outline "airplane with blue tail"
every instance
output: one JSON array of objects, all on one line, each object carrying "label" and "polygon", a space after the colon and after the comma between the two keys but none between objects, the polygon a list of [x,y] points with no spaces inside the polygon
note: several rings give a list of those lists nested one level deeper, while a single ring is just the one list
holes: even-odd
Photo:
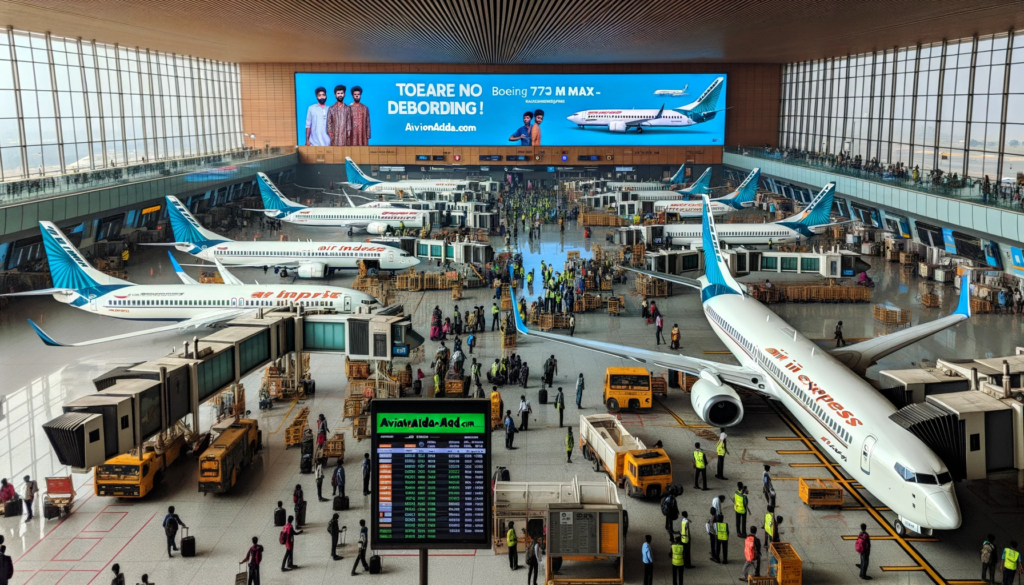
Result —
[{"label": "airplane with blue tail", "polygon": [[603,128],[611,132],[626,132],[633,129],[642,134],[645,128],[683,128],[703,123],[713,119],[724,109],[718,109],[718,101],[723,90],[724,77],[718,77],[705,90],[698,99],[689,104],[666,111],[664,103],[660,109],[631,109],[611,108],[582,110],[567,117],[568,121],[582,129],[591,128]]},{"label": "airplane with blue tail", "polygon": [[453,179],[429,179],[390,181],[385,181],[369,177],[354,163],[350,157],[345,157],[346,176],[347,180],[344,184],[364,192],[378,194],[409,194],[414,195],[418,192],[462,192],[468,190],[469,186],[468,181]]},{"label": "airplane with blue tail", "polygon": [[[738,362],[738,366],[675,353],[667,353],[582,338],[578,329],[575,338],[526,328],[514,302],[512,311],[517,330],[529,339],[558,343],[655,368],[686,372],[698,378],[689,395],[695,413],[712,427],[728,427],[742,423],[745,405],[734,388],[746,389],[780,404],[828,456],[897,515],[893,528],[900,536],[911,530],[928,535],[934,530],[953,530],[961,525],[961,515],[949,470],[924,442],[895,421],[896,407],[862,377],[865,370],[884,356],[971,318],[967,277],[963,278],[957,310],[947,316],[841,348],[823,349],[746,292],[746,287],[732,276],[721,249],[721,232],[710,213],[710,201],[705,195],[701,237],[706,273],[697,279],[627,268],[632,271],[699,290],[703,311],[712,328]],[[609,400],[609,411],[627,407]]]}]

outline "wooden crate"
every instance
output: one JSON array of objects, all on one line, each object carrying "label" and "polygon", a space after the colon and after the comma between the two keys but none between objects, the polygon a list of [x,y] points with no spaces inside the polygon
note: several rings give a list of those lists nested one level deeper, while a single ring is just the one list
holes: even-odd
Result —
[{"label": "wooden crate", "polygon": [[355,418],[353,429],[353,437],[357,440],[361,440],[369,438],[369,414],[365,414]]},{"label": "wooden crate", "polygon": [[510,331],[506,331],[502,336],[501,343],[501,348],[504,349],[515,348],[517,345],[517,335],[515,330]]},{"label": "wooden crate", "polygon": [[330,438],[325,441],[322,453],[323,457],[338,457],[339,462],[343,461],[345,452],[345,444],[344,435],[340,433],[336,433]]},{"label": "wooden crate", "polygon": [[993,304],[989,301],[975,297],[971,297],[969,302],[971,311],[973,313],[991,313],[993,310]]},{"label": "wooden crate", "polygon": [[504,311],[510,311],[512,308],[512,300],[510,297],[502,296],[500,300],[500,309]]},{"label": "wooden crate", "polygon": [[769,555],[769,575],[775,578],[779,585],[802,585],[802,560],[790,543],[782,542],[770,544]]},{"label": "wooden crate", "polygon": [[401,389],[411,387],[412,383],[412,370],[402,370],[397,371],[397,381]]},{"label": "wooden crate", "polygon": [[361,396],[354,396],[345,398],[343,416],[345,418],[355,418],[361,414],[364,403],[364,398]]},{"label": "wooden crate", "polygon": [[571,261],[573,260],[577,260],[580,258],[580,254],[578,250],[567,251],[567,259]]},{"label": "wooden crate", "polygon": [[663,377],[659,376],[651,376],[651,384],[652,394],[663,396],[667,396],[668,388],[667,380]]},{"label": "wooden crate", "polygon": [[445,397],[464,397],[466,393],[468,378],[455,377],[457,378],[449,378],[445,380],[445,391],[444,393]]},{"label": "wooden crate", "polygon": [[538,317],[538,321],[537,323],[538,329],[545,331],[550,331],[554,326],[554,315],[550,313],[545,312],[541,312]]},{"label": "wooden crate", "polygon": [[624,298],[620,297],[613,296],[608,298],[607,305],[607,311],[609,315],[618,315],[623,311],[624,305],[623,299]]},{"label": "wooden crate", "polygon": [[762,576],[758,577],[752,576],[748,576],[747,581],[748,585],[778,585],[778,583],[774,577],[768,576]]},{"label": "wooden crate", "polygon": [[801,500],[806,504],[812,508],[831,507],[842,507],[844,500],[844,493],[842,488],[838,482],[830,479],[804,478],[799,478],[799,495]]},{"label": "wooden crate", "polygon": [[451,296],[452,300],[457,301],[463,299],[463,287],[461,283],[456,285],[452,286],[451,292]]},{"label": "wooden crate", "polygon": [[370,373],[370,365],[368,361],[350,360],[347,355],[345,358],[345,374],[350,380],[355,379],[365,379],[369,377]]},{"label": "wooden crate", "polygon": [[592,246],[593,260],[600,262],[603,258],[603,248],[600,244],[596,244]]}]

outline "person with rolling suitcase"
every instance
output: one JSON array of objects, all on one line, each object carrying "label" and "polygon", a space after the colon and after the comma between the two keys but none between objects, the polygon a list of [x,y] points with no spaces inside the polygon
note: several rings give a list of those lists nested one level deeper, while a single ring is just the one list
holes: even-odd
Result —
[{"label": "person with rolling suitcase", "polygon": [[358,554],[355,560],[351,573],[352,577],[356,575],[356,570],[361,563],[364,570],[369,572],[370,568],[366,559],[366,550],[368,543],[368,531],[365,520],[361,519],[359,522],[360,526],[360,531],[358,543]]},{"label": "person with rolling suitcase", "polygon": [[174,506],[170,506],[162,524],[165,531],[167,542],[167,548],[168,556],[172,557],[172,550],[178,550],[175,540],[179,527],[183,527],[187,529],[187,527],[176,513]]},{"label": "person with rolling suitcase", "polygon": [[283,527],[286,522],[286,511],[283,507],[283,501],[277,501],[277,507],[274,511],[274,525],[278,527]]},{"label": "person with rolling suitcase", "polygon": [[264,548],[263,546],[258,544],[258,537],[252,536],[252,545],[249,549],[246,556],[240,564],[247,564],[247,581],[244,585],[260,585],[260,565]]},{"label": "person with rolling suitcase", "polygon": [[296,534],[301,534],[302,532],[301,528],[305,523],[306,503],[301,485],[297,484],[293,493],[293,504],[294,506]]},{"label": "person with rolling suitcase", "polygon": [[335,561],[343,560],[343,557],[337,554],[337,547],[340,534],[339,521],[339,514],[335,513],[332,517],[328,524],[327,530],[330,535],[331,541],[331,558]]},{"label": "person with rolling suitcase", "polygon": [[26,475],[23,479],[25,484],[23,501],[27,516],[25,521],[27,522],[33,519],[33,508],[34,500],[39,491],[38,485],[36,481],[31,480],[30,476]]},{"label": "person with rolling suitcase", "polygon": [[196,544],[195,537],[189,535],[187,526],[182,528],[181,549],[181,556],[184,558],[191,558],[196,556]]}]

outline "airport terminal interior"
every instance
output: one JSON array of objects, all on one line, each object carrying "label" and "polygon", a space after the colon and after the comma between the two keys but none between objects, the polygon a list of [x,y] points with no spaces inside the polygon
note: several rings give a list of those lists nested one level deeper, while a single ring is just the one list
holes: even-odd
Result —
[{"label": "airport terminal interior", "polygon": [[880,583],[955,585],[1021,582],[1024,566],[1024,9],[1014,0],[771,1],[497,0],[368,3],[0,0],[0,307],[0,584],[320,584],[348,582],[584,585]]}]

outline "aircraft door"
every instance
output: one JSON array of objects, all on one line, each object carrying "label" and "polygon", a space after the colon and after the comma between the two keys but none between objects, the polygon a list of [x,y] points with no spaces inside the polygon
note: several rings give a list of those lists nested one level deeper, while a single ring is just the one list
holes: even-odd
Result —
[{"label": "aircraft door", "polygon": [[867,474],[871,474],[870,467],[870,463],[873,450],[877,440],[873,435],[869,435],[864,440],[861,450],[860,466],[862,471]]},{"label": "aircraft door", "polygon": [[89,301],[89,308],[91,312],[97,312],[98,308],[97,297],[93,295],[94,296],[90,296]]},{"label": "aircraft door", "polygon": [[343,297],[343,310],[350,313],[352,311],[351,298],[348,294]]},{"label": "aircraft door", "polygon": [[394,251],[389,251],[388,254],[388,262],[392,265],[394,265]]}]

